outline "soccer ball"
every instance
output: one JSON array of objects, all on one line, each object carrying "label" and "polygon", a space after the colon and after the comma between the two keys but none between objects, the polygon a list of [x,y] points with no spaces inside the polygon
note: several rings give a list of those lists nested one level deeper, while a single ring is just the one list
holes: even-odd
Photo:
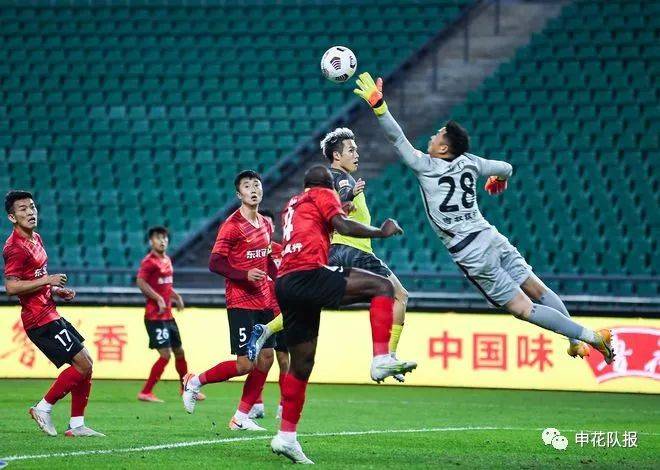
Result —
[{"label": "soccer ball", "polygon": [[349,48],[342,46],[333,46],[325,52],[321,60],[321,70],[324,76],[331,81],[338,83],[344,82],[350,78],[355,73],[357,66],[357,60],[355,55]]}]

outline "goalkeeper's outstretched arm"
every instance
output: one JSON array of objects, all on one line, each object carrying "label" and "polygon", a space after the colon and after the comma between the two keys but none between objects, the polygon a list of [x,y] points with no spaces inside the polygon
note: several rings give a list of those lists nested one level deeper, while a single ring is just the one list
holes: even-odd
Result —
[{"label": "goalkeeper's outstretched arm", "polygon": [[406,137],[401,128],[389,111],[386,103],[383,98],[382,87],[382,79],[379,77],[375,83],[369,73],[367,72],[361,74],[356,82],[358,87],[353,92],[369,103],[377,117],[379,122],[385,133],[387,138],[394,146],[404,162],[412,169],[416,172],[422,172],[427,169],[430,163],[430,157],[415,149]]}]

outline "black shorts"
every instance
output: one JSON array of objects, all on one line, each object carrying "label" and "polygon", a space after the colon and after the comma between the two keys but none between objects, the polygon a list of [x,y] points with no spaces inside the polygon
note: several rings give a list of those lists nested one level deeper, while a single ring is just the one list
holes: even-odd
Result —
[{"label": "black shorts", "polygon": [[386,264],[374,255],[363,251],[353,247],[341,244],[332,244],[329,255],[329,265],[334,266],[339,266],[360,268],[381,276],[388,277],[393,273]]},{"label": "black shorts", "polygon": [[[274,318],[274,314],[272,310],[254,310],[235,308],[227,309],[229,326],[231,353],[238,356],[247,356],[247,344],[252,332],[253,328],[256,324],[267,324]],[[275,339],[272,335],[264,344],[262,349],[273,348],[275,343]]]},{"label": "black shorts", "polygon": [[350,268],[338,267],[322,267],[312,270],[292,272],[277,279],[276,284],[276,296],[283,315],[284,325],[284,338],[288,347],[312,340],[318,336],[320,320],[320,313],[323,308],[339,308],[345,293]]},{"label": "black shorts", "polygon": [[74,356],[80,352],[84,347],[83,343],[85,339],[66,319],[60,318],[44,325],[33,329],[27,330],[26,333],[30,339],[58,369],[65,363],[71,364]]},{"label": "black shorts", "polygon": [[288,348],[286,344],[286,342],[283,331],[281,331],[272,336],[275,338],[275,344],[274,349],[279,352],[283,352],[288,353]]},{"label": "black shorts", "polygon": [[180,348],[182,344],[181,338],[177,323],[174,319],[168,320],[149,320],[145,319],[144,323],[149,337],[149,349]]}]

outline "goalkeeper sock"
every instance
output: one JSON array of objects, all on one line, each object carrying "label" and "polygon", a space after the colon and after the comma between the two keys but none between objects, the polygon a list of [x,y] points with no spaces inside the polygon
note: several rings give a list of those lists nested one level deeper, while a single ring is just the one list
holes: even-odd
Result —
[{"label": "goalkeeper sock", "polygon": [[[563,302],[557,294],[553,291],[549,289],[539,298],[538,302],[543,305],[550,307],[562,313],[565,317],[569,318],[571,317]],[[570,345],[574,345],[580,342],[573,338],[569,338]]]},{"label": "goalkeeper sock", "polygon": [[576,338],[592,345],[597,341],[597,336],[595,332],[576,323],[563,315],[559,311],[547,306],[537,304],[533,304],[529,317],[526,320],[545,329],[553,331],[569,338]]},{"label": "goalkeeper sock", "polygon": [[391,333],[389,344],[389,349],[390,353],[396,353],[396,352],[401,334],[402,333],[403,325],[392,324]]}]

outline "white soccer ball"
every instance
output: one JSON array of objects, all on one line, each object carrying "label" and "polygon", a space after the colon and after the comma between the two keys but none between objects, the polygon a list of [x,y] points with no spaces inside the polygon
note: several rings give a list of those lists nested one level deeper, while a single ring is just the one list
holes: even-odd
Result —
[{"label": "white soccer ball", "polygon": [[321,70],[324,76],[331,81],[338,83],[345,82],[355,73],[357,66],[357,60],[355,55],[349,48],[342,46],[333,46],[325,52],[321,60]]}]

